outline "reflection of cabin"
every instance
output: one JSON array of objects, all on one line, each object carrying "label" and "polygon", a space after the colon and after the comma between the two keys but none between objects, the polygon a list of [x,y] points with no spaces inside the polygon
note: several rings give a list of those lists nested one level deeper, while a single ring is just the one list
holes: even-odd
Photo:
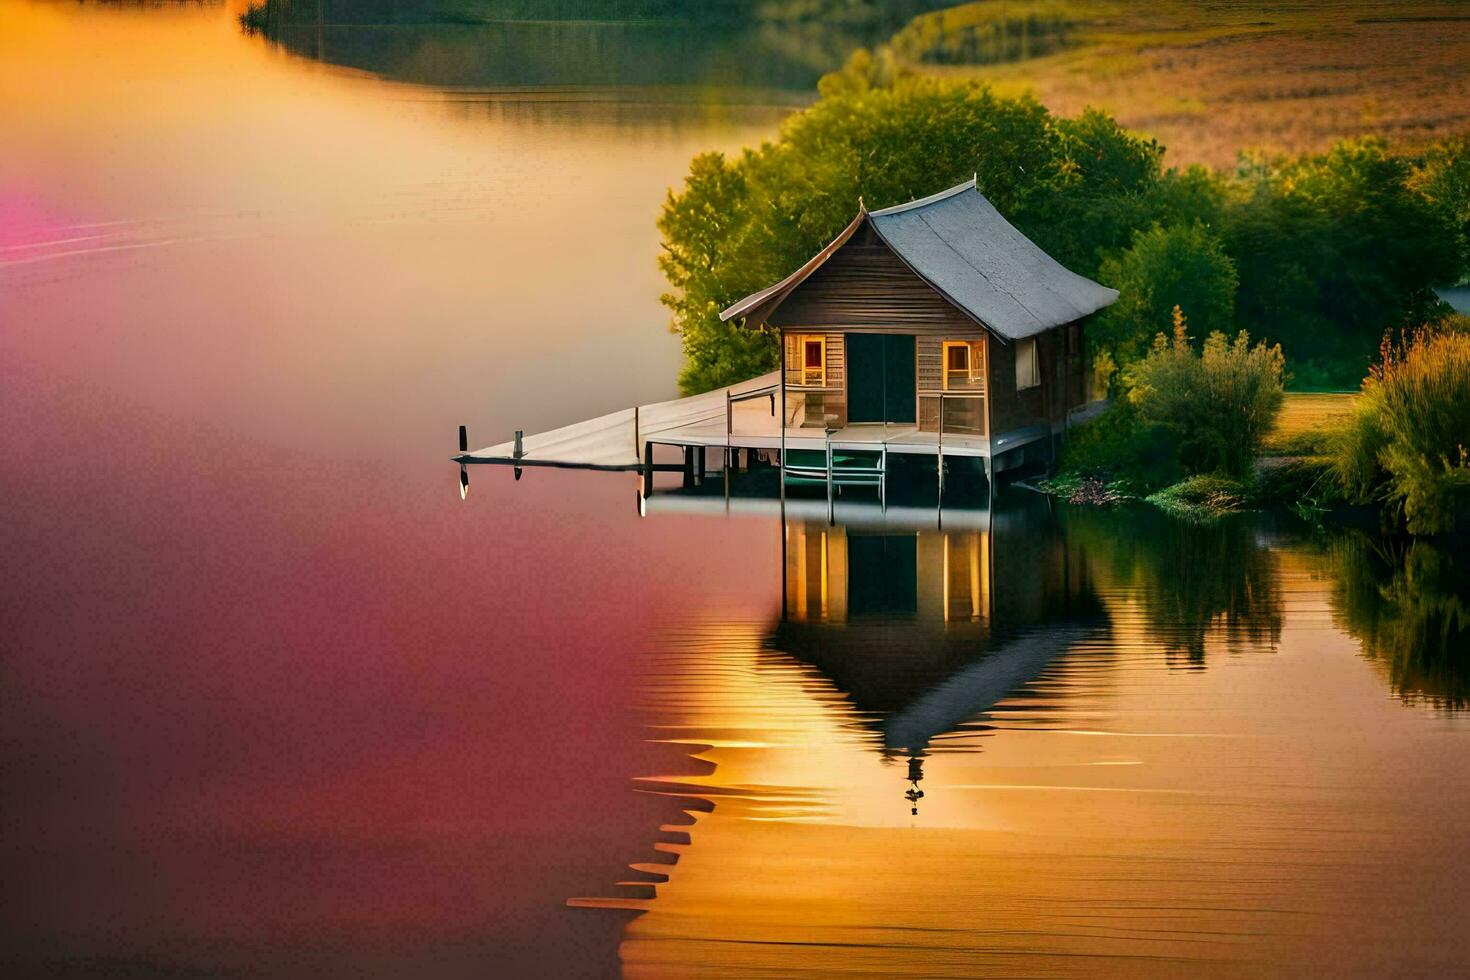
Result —
[{"label": "reflection of cabin", "polygon": [[919,532],[865,531],[824,523],[819,524],[791,523],[786,526],[786,615],[789,620],[819,623],[844,623],[870,618],[911,617],[923,622],[941,624],[981,622],[989,618],[991,598],[989,532],[976,530]]},{"label": "reflection of cabin", "polygon": [[1084,317],[1113,302],[1118,293],[1066,270],[1005,220],[970,182],[910,204],[872,212],[863,209],[828,246],[787,278],[730,306],[721,317],[776,330],[782,337],[785,428],[837,431],[844,442],[860,441],[864,429],[892,428],[986,438],[991,443],[1013,434],[1012,446],[1048,437],[1061,428],[1071,410],[1086,402],[1088,373],[1082,335]]},{"label": "reflection of cabin", "polygon": [[1008,648],[1019,638],[1044,634],[1069,637],[1098,626],[1102,613],[1081,548],[1062,534],[1043,497],[1027,494],[1000,507],[977,512],[982,520],[954,528],[904,527],[894,523],[859,525],[804,519],[787,520],[783,528],[783,616],[772,645],[822,669],[863,711],[900,711],[954,675]]}]

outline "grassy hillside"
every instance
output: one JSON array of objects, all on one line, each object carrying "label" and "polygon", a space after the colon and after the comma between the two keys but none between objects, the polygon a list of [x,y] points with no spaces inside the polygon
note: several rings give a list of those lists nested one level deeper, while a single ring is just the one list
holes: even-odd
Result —
[{"label": "grassy hillside", "polygon": [[1089,105],[1109,109],[1123,125],[1155,136],[1169,148],[1169,162],[1231,166],[1242,147],[1294,153],[1325,148],[1336,139],[1370,133],[1385,135],[1404,148],[1470,131],[1470,3],[1367,0],[1246,0],[1206,3],[1177,0],[983,0],[920,16],[895,35],[890,45],[900,61],[927,73],[984,77],[1004,93],[1033,92],[1054,111],[1070,115]]}]

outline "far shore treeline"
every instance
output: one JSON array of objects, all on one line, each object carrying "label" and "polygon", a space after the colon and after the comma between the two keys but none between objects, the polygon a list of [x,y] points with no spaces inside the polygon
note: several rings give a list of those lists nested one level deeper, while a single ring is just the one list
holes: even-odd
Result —
[{"label": "far shore treeline", "polygon": [[1156,333],[1169,333],[1173,306],[1183,309],[1195,337],[1240,330],[1284,348],[1289,383],[1296,388],[1354,389],[1374,362],[1384,331],[1417,326],[1449,312],[1433,290],[1470,276],[1470,153],[1464,140],[1444,143],[1408,156],[1376,137],[1341,143],[1326,152],[1287,159],[1243,153],[1234,171],[1165,168],[1161,144],[1122,130],[1108,114],[1091,109],[1076,117],[1058,117],[1030,97],[1003,98],[979,82],[910,75],[883,53],[857,52],[843,70],[823,78],[816,103],[786,120],[777,139],[733,157],[711,152],[694,158],[683,188],[670,194],[659,220],[665,249],[659,262],[672,288],[664,298],[682,338],[687,361],[680,380],[684,392],[703,391],[775,368],[775,338],[717,320],[723,306],[788,274],[834,237],[855,214],[861,199],[871,210],[910,200],[976,176],[980,190],[1016,225],[1071,269],[1121,290],[1119,303],[1094,319],[1089,332],[1098,364],[1123,368],[1145,356]]}]

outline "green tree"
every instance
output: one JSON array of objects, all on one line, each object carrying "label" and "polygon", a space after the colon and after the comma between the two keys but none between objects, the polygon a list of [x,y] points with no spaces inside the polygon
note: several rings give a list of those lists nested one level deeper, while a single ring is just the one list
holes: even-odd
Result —
[{"label": "green tree", "polygon": [[1091,112],[1076,120],[1055,120],[1035,99],[1002,99],[981,83],[942,81],[897,73],[888,57],[859,51],[844,70],[824,78],[817,103],[785,120],[777,139],[733,158],[708,153],[695,159],[682,190],[669,194],[658,222],[665,247],[659,263],[672,289],[663,297],[683,338],[686,360],[680,387],[691,394],[775,368],[778,358],[773,337],[718,322],[718,311],[742,296],[782,278],[830,241],[852,219],[861,201],[873,210],[921,197],[971,178],[1003,214],[1082,274],[1093,274],[1101,246],[1128,240],[1144,209],[1110,204],[1122,195],[1142,200],[1159,180],[1159,146],[1125,134],[1106,116]]},{"label": "green tree", "polygon": [[1222,232],[1227,252],[1236,260],[1241,285],[1237,302],[1239,326],[1282,343],[1294,353],[1293,375],[1309,384],[1346,387],[1364,375],[1383,330],[1428,320],[1440,305],[1432,288],[1456,279],[1461,265],[1460,233],[1446,213],[1407,185],[1412,162],[1390,154],[1382,139],[1342,142],[1325,154],[1304,156],[1294,161],[1245,160],[1238,175],[1240,199],[1227,210]]},{"label": "green tree", "polygon": [[1130,248],[1103,261],[1098,276],[1120,292],[1119,300],[1098,315],[1090,335],[1097,350],[1108,350],[1116,364],[1126,367],[1144,354],[1146,342],[1170,318],[1172,310],[1181,309],[1190,320],[1208,330],[1224,330],[1233,325],[1238,279],[1234,262],[1224,251],[1219,240],[1201,223],[1166,227],[1156,225],[1135,235]]},{"label": "green tree", "polygon": [[1460,267],[1455,282],[1470,281],[1470,139],[1458,138],[1430,148],[1412,167],[1408,181],[1409,186],[1458,230]]}]

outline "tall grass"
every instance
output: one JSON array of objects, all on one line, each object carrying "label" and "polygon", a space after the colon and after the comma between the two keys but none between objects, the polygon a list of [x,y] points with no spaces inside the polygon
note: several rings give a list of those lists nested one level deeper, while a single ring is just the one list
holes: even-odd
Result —
[{"label": "tall grass", "polygon": [[1395,343],[1385,338],[1380,360],[1363,384],[1362,395],[1334,456],[1334,468],[1347,494],[1361,502],[1380,499],[1400,509],[1410,533],[1431,534],[1454,530],[1470,509],[1470,333],[1444,329],[1422,328]]}]

